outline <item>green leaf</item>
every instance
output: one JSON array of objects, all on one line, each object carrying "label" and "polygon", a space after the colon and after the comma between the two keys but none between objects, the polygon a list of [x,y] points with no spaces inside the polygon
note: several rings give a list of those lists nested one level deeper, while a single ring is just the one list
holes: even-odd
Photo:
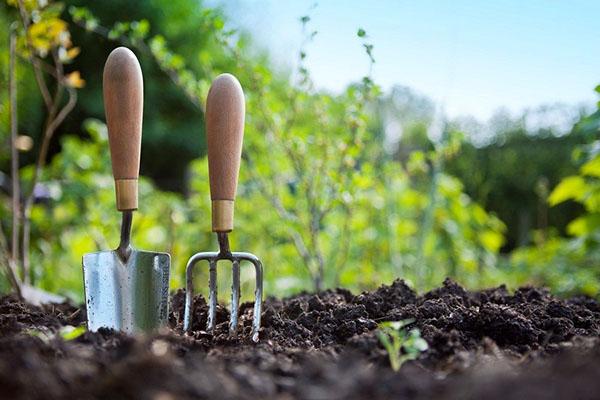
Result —
[{"label": "green leaf", "polygon": [[563,179],[551,193],[548,199],[549,204],[552,206],[556,205],[568,200],[575,199],[580,199],[585,194],[586,190],[586,183],[583,177],[579,176],[570,176]]},{"label": "green leaf", "polygon": [[484,248],[489,251],[493,252],[497,252],[504,243],[504,237],[501,233],[491,230],[486,230],[480,234],[480,240]]},{"label": "green leaf", "polygon": [[596,231],[600,228],[600,214],[588,214],[575,219],[570,222],[567,227],[567,233],[574,236],[583,236],[592,233]]},{"label": "green leaf", "polygon": [[77,327],[68,325],[61,328],[59,332],[59,335],[66,341],[74,340],[86,332],[86,328],[85,325],[81,325]]},{"label": "green leaf", "polygon": [[366,32],[363,28],[359,28],[357,32],[357,36],[362,38],[366,37]]},{"label": "green leaf", "polygon": [[415,322],[415,320],[411,318],[399,321],[387,321],[380,323],[380,326],[386,328],[390,328],[394,330],[399,330]]},{"label": "green leaf", "polygon": [[584,175],[595,177],[600,177],[600,157],[595,157],[595,158],[585,163],[581,168],[581,173]]},{"label": "green leaf", "polygon": [[419,337],[414,339],[414,347],[418,350],[422,352],[427,350],[429,347],[428,348],[428,344],[422,337],[421,339],[420,335],[419,333]]},{"label": "green leaf", "polygon": [[216,30],[222,30],[225,24],[224,20],[222,18],[218,17],[213,21],[213,25]]},{"label": "green leaf", "polygon": [[146,37],[147,36],[150,29],[150,25],[148,21],[149,20],[143,19],[139,21],[132,22],[131,25],[133,36],[137,39],[142,39]]}]

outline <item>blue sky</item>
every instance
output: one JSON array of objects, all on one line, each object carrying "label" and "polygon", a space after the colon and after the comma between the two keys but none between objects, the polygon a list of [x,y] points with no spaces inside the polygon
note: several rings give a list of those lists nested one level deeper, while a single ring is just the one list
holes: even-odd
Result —
[{"label": "blue sky", "polygon": [[[374,80],[385,89],[397,84],[406,85],[436,100],[450,116],[471,115],[483,120],[488,119],[497,108],[504,107],[515,113],[541,104],[562,103],[570,104],[591,103],[597,99],[592,89],[600,82],[600,1],[566,0],[505,0],[483,1],[373,0],[353,1],[320,1],[311,13],[310,28],[319,32],[308,49],[308,65],[317,86],[336,91],[367,73],[368,63],[355,32],[360,27],[365,28],[373,45],[376,62],[373,71]],[[232,19],[232,25],[251,30],[258,45],[269,50],[278,64],[293,67],[301,40],[299,17],[305,15],[315,1],[232,0],[221,3]]]}]

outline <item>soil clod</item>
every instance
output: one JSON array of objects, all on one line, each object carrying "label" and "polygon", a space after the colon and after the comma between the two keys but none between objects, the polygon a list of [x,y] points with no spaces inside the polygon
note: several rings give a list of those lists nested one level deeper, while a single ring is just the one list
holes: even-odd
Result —
[{"label": "soil clod", "polygon": [[[286,299],[267,299],[264,304],[263,324],[258,345],[250,341],[252,305],[241,305],[240,338],[231,338],[228,333],[228,310],[218,307],[216,330],[206,333],[207,303],[201,295],[194,299],[192,335],[182,334],[184,292],[180,291],[172,296],[169,328],[152,336],[131,337],[114,331],[87,332],[72,340],[62,339],[60,332],[66,325],[77,326],[85,322],[85,310],[66,304],[37,307],[24,304],[9,296],[0,298],[0,397],[15,399],[111,398],[162,399],[220,398],[229,399],[287,399],[432,398],[443,399],[600,398],[600,303],[585,296],[562,300],[539,288],[522,288],[512,294],[504,287],[474,292],[467,291],[455,282],[447,279],[441,287],[419,296],[399,279],[374,291],[355,295],[343,289],[329,290],[316,294],[302,294]],[[408,362],[396,373],[390,368],[387,355],[376,337],[378,322],[412,319],[430,348],[417,360]]]}]

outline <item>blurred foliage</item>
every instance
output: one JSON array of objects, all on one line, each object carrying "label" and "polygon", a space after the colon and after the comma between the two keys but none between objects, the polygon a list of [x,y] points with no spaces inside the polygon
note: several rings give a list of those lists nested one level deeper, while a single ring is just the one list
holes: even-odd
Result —
[{"label": "blurred foliage", "polygon": [[[84,253],[114,248],[118,240],[120,217],[114,206],[114,185],[111,171],[106,126],[98,120],[87,120],[84,127],[91,137],[87,141],[74,136],[66,136],[62,142],[62,151],[55,157],[45,171],[44,180],[51,198],[50,204],[35,204],[32,215],[35,240],[33,244],[32,260],[37,284],[47,290],[61,293],[80,300],[82,296],[81,258]],[[209,246],[207,238],[203,242],[199,224],[184,224],[186,219],[197,219],[197,215],[191,215],[188,208],[180,196],[156,190],[147,179],[141,178],[139,192],[142,211],[135,214],[132,236],[135,247],[168,251],[174,254],[186,254],[193,251],[185,245]],[[173,287],[182,287],[181,277],[174,274]],[[196,235],[192,235],[189,229],[195,229]]]},{"label": "blurred foliage", "polygon": [[572,125],[586,113],[582,108],[557,104],[537,107],[513,116],[501,108],[485,124],[470,117],[447,118],[431,99],[405,86],[396,86],[379,98],[368,110],[372,116],[370,128],[385,145],[397,160],[406,163],[413,151],[431,151],[440,139],[440,119],[451,130],[465,131],[465,137],[459,155],[448,160],[445,165],[446,172],[458,178],[464,185],[464,191],[487,210],[494,213],[507,225],[505,243],[501,251],[505,253],[517,247],[532,244],[532,230],[539,229],[546,230],[555,228],[564,236],[568,222],[582,213],[582,207],[572,202],[549,208],[546,201],[547,194],[562,178],[575,172],[576,168],[571,161],[571,155],[578,145],[590,141],[590,134],[579,130],[571,130]]},{"label": "blurred foliage", "polygon": [[472,144],[464,145],[461,155],[448,163],[448,171],[465,183],[465,190],[486,208],[496,213],[507,225],[509,229],[505,251],[532,243],[531,231],[535,229],[545,230],[552,226],[564,235],[568,223],[582,212],[582,208],[572,203],[562,205],[558,207],[548,208],[546,201],[547,194],[564,177],[575,172],[571,156],[574,150],[581,144],[586,142],[587,137],[578,130],[559,137],[553,132],[544,130],[532,132],[519,125],[503,132],[494,138],[493,142],[477,148]]},{"label": "blurred foliage", "polygon": [[[467,276],[466,282],[478,284],[479,271],[494,267],[496,254],[502,243],[502,224],[465,196],[458,180],[444,174],[438,179],[435,207],[429,207],[429,168],[425,154],[415,153],[408,170],[390,162],[380,174],[366,163],[352,177],[353,193],[345,202],[353,204],[351,214],[341,206],[325,220],[318,239],[325,253],[324,286],[341,285],[357,289],[366,289],[401,276],[414,283],[421,279],[427,287],[449,275]],[[61,152],[53,160],[43,175],[52,201],[35,205],[32,215],[34,231],[32,258],[37,285],[81,300],[81,255],[87,252],[113,248],[117,244],[120,215],[114,208],[114,192],[105,125],[98,120],[89,120],[84,124],[91,138],[84,140],[70,135],[63,139]],[[262,258],[266,268],[266,290],[270,293],[288,293],[313,287],[314,275],[303,265],[293,241],[293,234],[310,235],[310,229],[302,225],[302,220],[283,223],[273,207],[269,192],[282,190],[286,206],[304,218],[310,218],[308,213],[302,215],[305,200],[288,184],[281,185],[269,179],[260,183],[252,177],[251,169],[245,157],[242,168],[236,213],[236,230],[232,236],[232,248],[252,251]],[[210,209],[207,162],[204,158],[193,164],[193,193],[187,200],[178,194],[161,192],[143,177],[140,182],[140,210],[134,218],[133,242],[136,247],[170,252],[173,257],[172,289],[182,287],[185,261],[193,252],[217,247],[210,229]],[[419,227],[428,209],[433,218],[429,231],[419,234]],[[262,157],[267,161],[279,156],[281,164],[285,163],[285,156],[273,147]],[[252,274],[249,268],[242,277],[246,293],[251,294]],[[342,251],[347,253],[336,269],[330,267]],[[423,249],[422,265],[415,251],[420,243]],[[199,272],[199,282],[207,278]],[[350,196],[345,190],[339,197]],[[273,182],[263,188],[264,182]]]},{"label": "blurred foliage", "polygon": [[[21,282],[28,286],[32,278],[30,258],[31,240],[32,207],[35,201],[39,181],[47,162],[50,145],[57,129],[74,108],[77,101],[77,89],[81,89],[85,84],[78,70],[67,71],[65,67],[72,63],[81,50],[73,45],[67,22],[60,17],[64,6],[60,3],[54,3],[19,0],[8,0],[7,4],[12,7],[11,12],[17,16],[9,28],[10,46],[9,88],[10,132],[8,139],[11,157],[11,196],[14,201],[12,207],[10,238],[10,248],[6,239],[9,235],[2,231],[2,257],[8,265],[10,279],[17,294],[21,295]],[[19,150],[33,147],[33,139],[26,135],[19,135],[17,120],[18,110],[18,85],[15,72],[17,57],[26,60],[32,69],[40,96],[43,100],[45,114],[44,122],[36,136],[38,138],[34,151],[30,153],[36,159],[34,168],[22,181],[19,171]]]},{"label": "blurred foliage", "polygon": [[[571,220],[566,227],[569,238],[561,237],[555,229],[548,232],[538,230],[533,232],[534,241],[533,245],[517,249],[500,269],[503,273],[503,279],[514,285],[528,283],[549,286],[556,292],[563,294],[581,293],[596,297],[600,292],[600,217],[600,142],[598,138],[600,123],[600,109],[589,116],[583,118],[574,128],[574,132],[589,139],[589,143],[578,146],[573,153],[574,162],[579,165],[576,174],[565,177],[549,194],[547,199],[549,206],[556,207],[570,202],[578,204],[585,211],[579,216]],[[600,93],[600,88],[595,89]]]},{"label": "blurred foliage", "polygon": [[[300,48],[298,69],[292,78],[273,71],[262,57],[245,53],[245,35],[232,35],[211,11],[194,11],[213,20],[206,47],[221,46],[216,53],[228,55],[228,70],[238,76],[246,91],[247,117],[245,143],[236,214],[236,231],[232,236],[232,248],[252,251],[261,257],[266,268],[266,293],[284,294],[304,289],[341,285],[357,289],[369,288],[400,275],[421,288],[449,274],[467,273],[476,282],[479,270],[493,267],[496,254],[503,241],[503,224],[465,196],[461,183],[434,167],[455,152],[461,145],[455,134],[433,151],[413,153],[406,168],[389,158],[369,127],[370,118],[365,106],[380,95],[369,76],[337,96],[315,90],[304,64],[308,49]],[[50,195],[50,201],[34,205],[32,263],[37,285],[81,300],[81,255],[85,252],[112,248],[117,240],[119,216],[114,210],[114,197],[104,123],[88,118],[83,124],[88,137],[63,136],[60,151],[44,171],[43,179]],[[134,220],[133,243],[141,248],[169,251],[173,257],[172,288],[181,287],[185,260],[194,252],[215,247],[210,228],[206,159],[193,163],[190,196],[161,192],[147,179],[140,180],[140,209]],[[225,68],[201,55],[199,66],[176,54],[164,37],[148,35],[155,29],[148,18],[104,28],[103,21],[88,9],[70,8],[73,19],[92,35],[125,42],[142,53],[147,48],[160,69],[200,112],[210,80]],[[356,33],[371,63],[375,62],[373,47],[364,29]],[[317,34],[309,29],[310,16],[300,19],[308,42]],[[161,148],[162,159],[173,161],[169,148]],[[99,75],[87,74],[90,86],[98,85]],[[246,286],[252,285],[251,270],[241,277]],[[153,136],[144,125],[144,142]],[[146,98],[161,98],[147,89]],[[3,219],[9,214],[4,201]],[[152,118],[163,119],[158,111]],[[425,219],[427,229],[419,230]]]},{"label": "blurred foliage", "polygon": [[[299,19],[306,39],[298,54],[298,67],[291,72],[276,72],[266,56],[252,52],[248,35],[232,30],[223,14],[194,0],[122,2],[114,0],[93,3],[69,0],[61,18],[67,22],[81,53],[71,66],[87,80],[81,91],[76,115],[66,122],[54,156],[40,179],[47,193],[47,200],[35,203],[32,210],[32,265],[37,286],[82,300],[81,256],[87,252],[117,247],[120,217],[116,211],[101,93],[101,69],[108,52],[119,44],[131,47],[141,60],[145,79],[145,103],[140,210],[134,215],[132,243],[137,247],[172,253],[172,289],[183,287],[185,261],[195,252],[215,249],[216,241],[210,230],[210,205],[207,164],[204,154],[203,125],[204,100],[211,80],[223,71],[237,75],[246,93],[246,131],[236,211],[236,230],[231,234],[232,249],[257,253],[265,267],[265,293],[279,295],[340,285],[355,290],[369,289],[400,276],[419,290],[438,285],[448,275],[469,286],[534,283],[546,284],[563,293],[580,290],[590,294],[597,294],[598,277],[592,268],[576,267],[593,261],[596,212],[585,203],[599,185],[589,167],[560,185],[551,195],[552,203],[572,199],[584,207],[589,218],[568,225],[574,239],[561,239],[549,224],[533,236],[534,246],[516,251],[512,257],[498,260],[507,232],[504,223],[474,198],[492,206],[512,225],[519,202],[529,202],[527,207],[540,207],[553,185],[563,176],[571,150],[564,138],[538,136],[532,139],[522,130],[486,147],[474,147],[451,121],[441,124],[439,137],[431,137],[435,128],[434,107],[428,100],[401,89],[384,96],[365,70],[365,77],[336,95],[315,89],[306,66],[310,42],[318,33],[310,28],[310,15]],[[20,131],[31,132],[43,119],[39,97],[25,62],[19,66],[20,111],[27,109],[32,118],[21,118]],[[372,66],[377,52],[364,28],[355,34]],[[5,228],[11,213],[8,194],[1,193],[0,220]],[[396,125],[389,118],[402,114],[404,123],[392,147],[387,132]],[[251,268],[242,268],[243,293],[252,293],[253,279]],[[7,122],[5,93],[0,94],[2,131]],[[205,291],[206,271],[198,269],[197,286]],[[586,139],[597,121],[583,119],[579,128],[587,127]],[[10,12],[0,11],[0,26],[9,26]],[[26,159],[21,175],[30,176],[33,168]],[[8,152],[1,149],[0,162],[8,161]],[[226,275],[220,283],[225,289],[230,285]],[[548,180],[539,183],[540,170]],[[569,136],[570,144],[580,136]],[[6,63],[3,50],[0,61]]]},{"label": "blurred foliage", "polygon": [[[89,118],[104,119],[104,112],[102,102],[102,70],[107,54],[119,44],[133,47],[144,71],[145,103],[147,111],[144,115],[144,137],[141,169],[143,174],[151,176],[161,188],[183,192],[187,189],[186,171],[190,162],[205,152],[203,136],[203,117],[193,85],[203,85],[207,90],[207,78],[213,68],[227,70],[235,61],[225,54],[215,35],[223,32],[224,19],[219,9],[209,9],[196,0],[145,0],[130,2],[115,0],[92,2],[81,0],[67,0],[62,3],[42,1],[33,3],[45,4],[44,9],[54,9],[60,12],[59,20],[68,25],[71,39],[83,53],[68,66],[67,71],[81,71],[87,85],[79,91],[77,109],[58,130],[56,139],[66,134],[76,134],[85,137],[86,133],[82,128],[84,121]],[[29,68],[21,68],[19,73],[26,76],[19,80],[19,130],[38,140],[44,122],[39,93]],[[178,79],[191,90],[183,91],[172,82],[173,75],[164,72],[164,65],[174,68],[184,61],[188,66],[188,71],[179,71]],[[4,2],[0,2],[0,25],[16,18],[14,10]],[[7,66],[7,39],[3,35],[0,39],[0,52],[5,59],[3,67]],[[23,153],[22,159],[24,165],[35,161],[33,153]],[[51,155],[60,152],[60,139],[52,142]],[[165,46],[167,42],[177,55],[170,56]],[[5,170],[5,161],[0,159],[0,166]],[[177,155],[177,157],[165,157],[164,153]],[[0,131],[9,125],[2,124]]]}]

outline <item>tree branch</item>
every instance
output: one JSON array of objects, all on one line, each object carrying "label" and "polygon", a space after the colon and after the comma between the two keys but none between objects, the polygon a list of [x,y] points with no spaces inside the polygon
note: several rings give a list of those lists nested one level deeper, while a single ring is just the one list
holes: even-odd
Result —
[{"label": "tree branch", "polygon": [[6,267],[7,276],[9,281],[13,287],[19,299],[22,299],[21,284],[16,272],[16,266],[14,262],[9,254],[8,249],[8,244],[3,230],[0,225],[0,252],[5,263]]},{"label": "tree branch", "polygon": [[11,169],[12,191],[11,195],[12,221],[12,235],[10,256],[8,253],[8,245],[2,231],[2,239],[7,268],[7,274],[15,292],[21,298],[21,290],[19,281],[16,272],[16,265],[19,258],[20,210],[20,188],[19,165],[19,157],[16,145],[18,123],[17,102],[16,65],[16,40],[15,27],[13,23],[10,30],[9,45],[9,94],[10,116],[10,136],[11,158]]},{"label": "tree branch", "polygon": [[32,43],[29,33],[29,29],[31,22],[25,6],[23,0],[18,0],[18,6],[21,19],[24,28],[26,41],[29,53],[29,60],[33,67],[35,78],[47,109],[50,110],[52,105],[51,101],[52,101],[50,93],[41,71],[40,61],[35,55],[35,49]]}]

